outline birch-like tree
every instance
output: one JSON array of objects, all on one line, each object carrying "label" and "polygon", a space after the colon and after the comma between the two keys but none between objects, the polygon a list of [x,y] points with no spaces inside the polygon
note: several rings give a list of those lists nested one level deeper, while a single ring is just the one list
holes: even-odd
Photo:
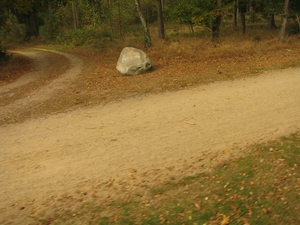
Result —
[{"label": "birch-like tree", "polygon": [[152,46],[151,36],[145,19],[143,12],[141,8],[141,5],[139,0],[135,0],[135,2],[138,14],[144,30],[145,44],[146,47],[148,48]]},{"label": "birch-like tree", "polygon": [[279,41],[283,41],[284,40],[284,36],[285,34],[288,17],[289,11],[289,0],[285,0],[284,5],[283,12],[283,16],[281,28],[279,34]]}]

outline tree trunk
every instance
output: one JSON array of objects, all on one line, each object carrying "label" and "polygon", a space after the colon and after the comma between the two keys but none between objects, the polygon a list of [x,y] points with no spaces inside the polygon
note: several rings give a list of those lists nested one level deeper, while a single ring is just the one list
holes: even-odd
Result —
[{"label": "tree trunk", "polygon": [[219,38],[220,27],[221,23],[221,11],[220,9],[222,5],[222,0],[217,0],[217,5],[218,11],[216,13],[217,15],[215,17],[215,21],[212,27],[212,40],[213,42],[217,42]]},{"label": "tree trunk", "polygon": [[274,14],[271,14],[268,21],[268,28],[271,29],[277,29],[277,27],[275,23],[275,21]]},{"label": "tree trunk", "polygon": [[256,16],[254,8],[254,6],[250,5],[252,6],[249,6],[250,20],[251,23],[255,23],[256,21]]},{"label": "tree trunk", "polygon": [[159,38],[163,39],[165,38],[164,25],[163,14],[162,9],[163,11],[163,3],[162,1],[164,0],[157,0],[158,14],[158,28]]},{"label": "tree trunk", "polygon": [[148,48],[152,46],[152,43],[150,33],[145,19],[143,13],[141,9],[140,2],[139,0],[135,0],[136,8],[137,6],[137,11],[139,15],[142,25],[144,29],[145,43],[146,47]]},{"label": "tree trunk", "polygon": [[296,19],[298,23],[299,29],[300,31],[300,23],[299,14],[296,14]]},{"label": "tree trunk", "polygon": [[239,12],[241,21],[242,29],[242,33],[245,34],[246,32],[246,20],[245,18],[246,6],[240,6],[239,8]]},{"label": "tree trunk", "polygon": [[215,19],[215,24],[212,28],[212,42],[217,42],[219,38],[220,27],[221,21],[221,16],[217,16]]},{"label": "tree trunk", "polygon": [[234,3],[234,7],[233,11],[234,9],[233,14],[233,28],[236,29],[237,27],[237,16],[238,12],[237,1],[235,1]]},{"label": "tree trunk", "polygon": [[107,2],[109,10],[109,20],[111,31],[113,37],[114,35],[114,30],[112,16],[112,5],[111,0],[108,0]]},{"label": "tree trunk", "polygon": [[284,13],[283,17],[282,24],[279,34],[279,41],[283,41],[284,39],[284,38],[286,27],[288,17],[289,9],[289,0],[285,0],[284,5],[284,10],[283,8]]},{"label": "tree trunk", "polygon": [[194,31],[194,27],[193,23],[190,23],[189,26],[190,30],[192,35],[194,36],[195,32]]},{"label": "tree trunk", "polygon": [[120,35],[123,39],[124,38],[123,31],[122,21],[121,16],[121,7],[119,2],[118,4],[118,22]]},{"label": "tree trunk", "polygon": [[76,0],[73,0],[72,3],[73,19],[74,28],[75,30],[77,29],[79,24],[78,13],[77,4]]},{"label": "tree trunk", "polygon": [[33,31],[34,29],[34,34],[36,38],[39,36],[39,30],[37,18],[37,14],[35,10],[32,10],[34,11],[30,12],[30,20],[32,21]]}]

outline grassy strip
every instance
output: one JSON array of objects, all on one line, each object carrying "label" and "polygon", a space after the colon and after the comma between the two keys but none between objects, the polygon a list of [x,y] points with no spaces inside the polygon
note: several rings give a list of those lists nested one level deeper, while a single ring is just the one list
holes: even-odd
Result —
[{"label": "grassy strip", "polygon": [[242,158],[231,160],[219,165],[210,173],[202,174],[177,180],[173,177],[162,185],[155,188],[146,188],[146,195],[139,195],[133,192],[131,196],[99,206],[87,203],[76,211],[58,212],[50,218],[38,221],[49,224],[149,224],[216,224],[220,225],[235,224],[300,224],[300,175],[299,171],[300,151],[300,132],[284,138],[277,141],[261,145],[256,145],[249,148],[249,153]]}]

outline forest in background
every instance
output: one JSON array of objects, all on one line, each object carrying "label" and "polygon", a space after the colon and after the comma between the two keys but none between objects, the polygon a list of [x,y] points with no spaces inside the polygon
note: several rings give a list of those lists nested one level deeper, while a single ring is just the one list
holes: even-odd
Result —
[{"label": "forest in background", "polygon": [[[20,43],[27,42],[35,38],[45,43],[52,43],[71,46],[90,46],[101,50],[106,43],[118,39],[125,39],[132,36],[139,37],[139,42],[144,42],[146,47],[153,45],[151,37],[155,36],[162,39],[168,38],[172,35],[184,35],[177,30],[184,25],[189,29],[188,35],[197,35],[201,32],[211,35],[212,41],[218,41],[220,36],[225,34],[232,30],[238,30],[245,35],[247,31],[247,25],[253,23],[265,23],[262,29],[278,29],[279,40],[283,40],[288,20],[294,23],[288,33],[299,33],[300,25],[299,19],[300,13],[300,5],[298,0],[172,0],[58,0],[1,0],[0,7],[0,46],[10,43]],[[165,32],[168,27],[172,27],[172,33]],[[158,29],[149,31],[149,26]]]}]

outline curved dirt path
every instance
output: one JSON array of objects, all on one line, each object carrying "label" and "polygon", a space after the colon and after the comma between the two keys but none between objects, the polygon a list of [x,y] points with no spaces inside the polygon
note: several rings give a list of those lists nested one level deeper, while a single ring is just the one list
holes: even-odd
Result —
[{"label": "curved dirt path", "polygon": [[55,67],[57,65],[50,65],[48,57],[49,57],[49,54],[60,55],[67,59],[68,65],[69,68],[56,79],[47,85],[39,88],[29,93],[27,96],[1,108],[0,113],[0,117],[3,117],[17,110],[46,100],[52,98],[50,97],[58,91],[63,89],[73,81],[75,80],[77,76],[81,73],[83,64],[82,60],[72,55],[52,50],[48,50],[36,48],[32,50],[22,51],[13,51],[14,53],[21,54],[25,56],[30,58],[33,62],[33,70],[29,73],[24,75],[19,78],[14,82],[10,84],[0,87],[0,101],[2,97],[9,97],[14,95],[13,90],[21,87],[27,84],[43,77],[47,70],[51,67]]},{"label": "curved dirt path", "polygon": [[40,72],[43,71],[49,66],[49,61],[46,54],[39,54],[39,52],[35,51],[10,51],[10,53],[19,54],[20,54],[27,57],[31,59],[33,63],[33,67],[32,71],[20,77],[12,83],[8,84],[4,86],[0,86],[0,96],[14,89],[35,81],[39,78],[41,78],[43,74],[43,73]]},{"label": "curved dirt path", "polygon": [[[233,155],[238,155],[241,149],[251,144],[271,140],[298,131],[300,127],[300,68],[267,73],[257,77],[213,84],[176,92],[148,96],[137,99],[129,99],[119,103],[114,103],[51,116],[45,119],[30,120],[20,124],[5,125],[0,127],[1,138],[0,145],[0,183],[1,191],[0,204],[1,224],[17,224],[21,221],[28,223],[33,222],[35,216],[47,216],[55,208],[73,208],[85,201],[92,201],[94,194],[97,193],[98,201],[104,200],[108,197],[139,191],[142,184],[154,185],[173,176],[191,175],[207,170],[212,165]],[[81,199],[74,203],[73,199]]]}]

